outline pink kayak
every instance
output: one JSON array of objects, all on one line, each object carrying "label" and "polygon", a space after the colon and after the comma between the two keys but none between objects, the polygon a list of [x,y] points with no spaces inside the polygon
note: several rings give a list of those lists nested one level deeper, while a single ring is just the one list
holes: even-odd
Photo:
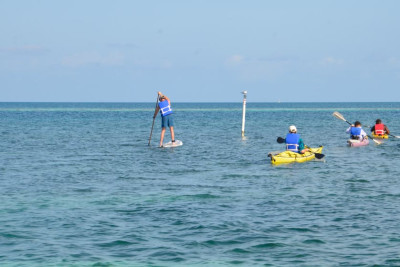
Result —
[{"label": "pink kayak", "polygon": [[365,146],[369,144],[369,140],[367,139],[361,140],[363,141],[357,140],[349,139],[347,142],[349,146],[354,147],[356,147]]}]

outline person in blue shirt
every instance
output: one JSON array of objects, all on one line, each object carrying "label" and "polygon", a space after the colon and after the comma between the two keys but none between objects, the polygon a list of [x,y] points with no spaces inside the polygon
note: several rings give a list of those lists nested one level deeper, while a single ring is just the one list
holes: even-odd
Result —
[{"label": "person in blue shirt", "polygon": [[296,126],[292,125],[289,128],[289,132],[286,136],[285,143],[286,141],[286,150],[289,151],[296,152],[302,154],[308,151],[311,151],[307,148],[305,148],[305,146],[302,139],[301,139],[299,134],[297,134],[297,130]]},{"label": "person in blue shirt", "polygon": [[357,121],[347,129],[345,132],[350,134],[350,139],[356,140],[360,140],[361,141],[367,138],[368,138],[366,133],[362,128],[361,122]]},{"label": "person in blue shirt", "polygon": [[170,130],[172,143],[175,143],[174,128],[171,105],[170,100],[167,96],[164,95],[160,92],[158,92],[159,100],[159,102],[154,114],[153,118],[157,117],[158,111],[160,111],[161,117],[161,125],[162,129],[161,133],[160,144],[159,146],[162,147],[163,145],[164,133],[165,135],[166,127],[168,126]]}]

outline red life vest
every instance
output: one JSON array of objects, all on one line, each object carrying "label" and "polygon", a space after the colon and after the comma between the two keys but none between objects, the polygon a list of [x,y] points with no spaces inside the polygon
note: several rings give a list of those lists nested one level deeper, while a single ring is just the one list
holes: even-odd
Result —
[{"label": "red life vest", "polygon": [[375,134],[378,135],[384,135],[385,131],[384,130],[384,124],[375,124]]}]

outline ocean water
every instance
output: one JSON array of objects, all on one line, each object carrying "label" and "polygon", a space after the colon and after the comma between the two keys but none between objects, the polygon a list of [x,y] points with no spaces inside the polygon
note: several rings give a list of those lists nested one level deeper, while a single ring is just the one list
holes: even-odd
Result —
[{"label": "ocean water", "polygon": [[[333,111],[340,111],[348,121],[360,120],[364,125],[371,125],[380,117],[394,135],[400,135],[400,103],[247,103],[246,140],[241,139],[241,103],[173,103],[176,139],[183,140],[183,147],[158,149],[161,117],[157,116],[150,148],[148,142],[155,103],[0,103],[0,266],[296,266],[400,266],[400,139],[389,139],[382,144],[356,148],[347,147],[345,131],[348,125],[332,116]],[[295,124],[305,143],[310,146],[324,145],[325,160],[305,163],[271,166],[267,153],[285,149],[275,141],[278,136],[284,137],[290,124]],[[171,140],[167,129],[165,142]]]}]

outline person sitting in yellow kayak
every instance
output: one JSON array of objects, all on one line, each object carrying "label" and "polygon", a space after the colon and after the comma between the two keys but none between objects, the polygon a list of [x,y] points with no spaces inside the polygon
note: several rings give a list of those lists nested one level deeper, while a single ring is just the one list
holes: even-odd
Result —
[{"label": "person sitting in yellow kayak", "polygon": [[307,148],[305,148],[305,146],[302,139],[301,139],[299,134],[297,134],[297,130],[296,126],[292,125],[289,128],[289,132],[286,136],[285,142],[286,144],[286,150],[303,154],[304,152],[311,151]]},{"label": "person sitting in yellow kayak", "polygon": [[376,123],[371,129],[371,132],[376,135],[381,136],[385,135],[386,134],[390,134],[390,132],[386,125],[385,126],[379,118],[378,120],[377,118]]},{"label": "person sitting in yellow kayak", "polygon": [[360,122],[358,121],[357,121],[347,129],[346,132],[350,134],[350,139],[356,140],[360,140],[361,141],[368,137],[367,136],[366,132],[362,129],[362,126]]}]

